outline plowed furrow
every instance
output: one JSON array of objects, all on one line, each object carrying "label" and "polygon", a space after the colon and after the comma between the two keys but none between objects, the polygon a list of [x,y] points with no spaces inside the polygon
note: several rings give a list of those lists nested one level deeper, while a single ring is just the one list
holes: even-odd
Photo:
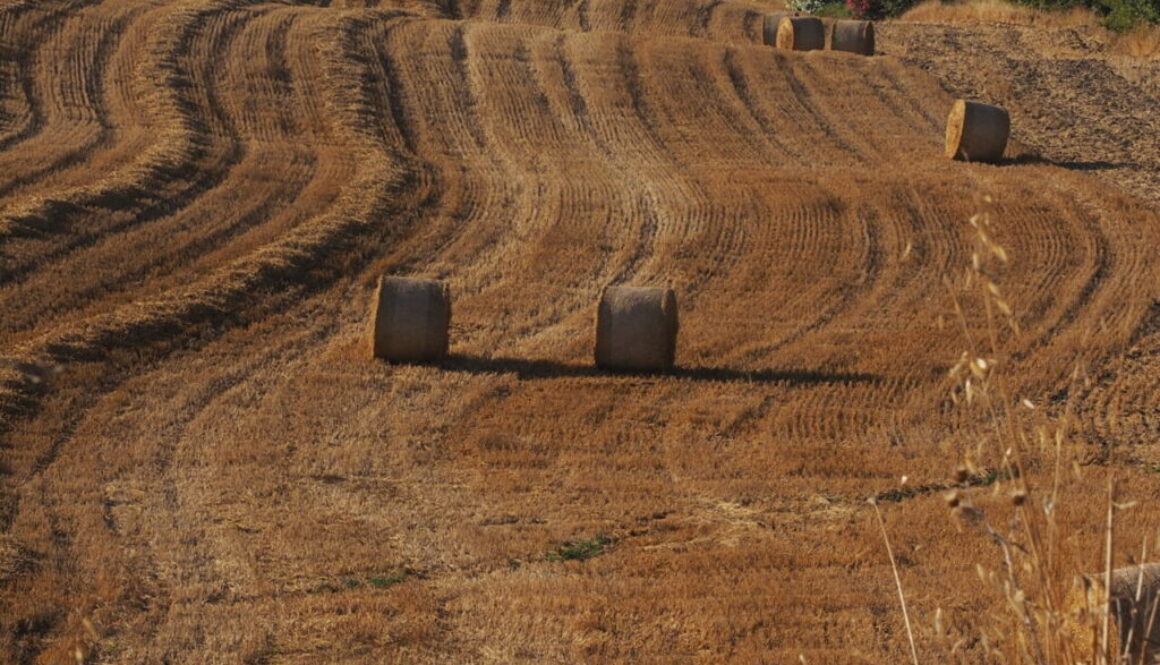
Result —
[{"label": "plowed furrow", "polygon": [[39,102],[42,109],[41,127],[36,134],[0,154],[0,169],[6,174],[0,182],[0,196],[5,196],[14,189],[42,179],[49,175],[87,159],[87,155],[108,138],[110,123],[105,107],[103,81],[109,61],[120,41],[123,32],[141,10],[137,8],[128,8],[121,13],[111,15],[99,10],[80,11],[42,47],[39,55],[29,56],[52,66],[37,67],[38,79],[35,84],[44,98]]},{"label": "plowed furrow", "polygon": [[786,56],[772,49],[754,49],[748,72],[750,80],[761,80],[776,76],[780,81],[769,94],[763,95],[759,103],[779,139],[797,154],[808,155],[807,163],[811,165],[827,165],[848,162],[854,149],[833,135],[832,129],[825,118],[819,114],[801,84],[795,71],[799,65],[797,55]]},{"label": "plowed furrow", "polygon": [[[59,279],[26,280],[5,289],[5,297],[15,304],[27,302],[30,286],[38,299],[48,301],[48,311],[57,312],[57,317],[73,308],[73,302],[90,301],[95,294],[117,289],[118,283],[131,282],[165,265],[170,258],[164,248],[165,243],[177,240],[181,244],[181,234],[174,231],[181,228],[183,214],[159,216],[152,220],[128,217],[109,229],[96,224],[87,225],[83,235],[72,234],[68,241],[54,251],[43,247],[29,258],[29,263],[14,266],[12,273],[19,274],[40,266],[32,257],[47,256],[55,260],[37,272],[48,276],[57,268],[68,274],[83,270],[96,278],[81,287],[81,293],[69,295],[67,286],[62,289]],[[207,136],[225,136],[222,155],[227,164],[241,160],[245,150],[214,96],[213,72],[203,71],[193,75],[205,95],[198,106],[203,113],[189,112],[187,123],[202,125]],[[251,15],[236,15],[217,22],[210,20],[203,31],[208,43],[183,47],[193,52],[206,47],[207,52],[228,51],[231,41]],[[18,310],[11,321],[9,332],[22,330],[36,321],[21,318]],[[212,225],[197,242],[212,242],[215,231]],[[125,248],[138,249],[130,254],[126,260]],[[141,253],[145,247],[159,251]],[[260,212],[254,219],[263,219]],[[208,190],[211,197],[216,190]],[[229,187],[228,179],[223,186]]]},{"label": "plowed furrow", "polygon": [[[369,190],[357,180],[351,185],[360,194],[345,204],[337,217],[324,217],[303,225],[277,243],[270,243],[259,251],[181,293],[169,294],[161,300],[125,308],[113,315],[86,322],[82,332],[56,336],[23,349],[28,358],[51,356],[62,360],[87,348],[90,353],[148,339],[171,335],[187,325],[244,304],[245,294],[254,292],[262,280],[284,285],[302,278],[303,267],[318,266],[317,261],[344,245],[345,238],[356,229],[347,215],[354,213],[356,219],[372,218],[386,210],[387,204],[380,195],[365,196]],[[52,455],[31,471],[55,478],[76,450],[71,447],[54,444]],[[55,515],[70,514],[69,502],[59,503],[45,496],[41,504]],[[182,505],[176,486],[158,493],[170,508]],[[191,578],[168,579],[164,566],[159,566],[162,587],[172,588]],[[85,526],[81,521],[59,521],[58,530],[66,534]],[[61,541],[53,553],[68,558],[67,541]],[[74,603],[77,593],[90,593],[74,585]],[[334,79],[336,83],[350,82],[343,75]],[[380,166],[373,172],[381,177],[385,170]],[[35,519],[36,509],[30,507],[29,515]],[[26,471],[21,469],[16,471],[20,478]],[[43,485],[52,493],[53,484]]]},{"label": "plowed furrow", "polygon": [[45,3],[29,1],[7,3],[0,9],[0,96],[0,150],[4,150],[38,132],[43,120],[41,116],[41,103],[33,82],[36,68],[35,50],[64,25],[69,16],[83,7],[85,3],[69,0]]},{"label": "plowed furrow", "polygon": [[[327,256],[343,244],[350,233],[364,223],[362,214],[347,217],[340,214],[323,216],[301,226],[277,241],[266,245],[242,259],[222,267],[200,283],[169,293],[158,299],[123,307],[110,315],[98,316],[71,331],[63,330],[23,346],[20,351],[27,357],[55,357],[61,359],[90,355],[146,337],[170,334],[176,326],[212,315],[242,298],[264,279],[284,279],[286,275],[300,273],[299,267],[315,258]],[[384,198],[392,189],[359,190],[356,183],[354,190],[361,194],[343,202],[344,207],[369,205],[382,211],[388,206]],[[405,170],[397,163],[380,163],[371,173],[406,177]],[[347,82],[345,76],[335,77],[335,82]],[[246,270],[244,266],[253,266],[255,270]]]},{"label": "plowed furrow", "polygon": [[[227,3],[200,12],[175,12],[159,28],[160,34],[149,47],[156,60],[141,62],[138,94],[155,100],[150,112],[161,125],[156,142],[135,162],[109,174],[96,184],[55,193],[48,198],[17,205],[0,220],[0,250],[10,257],[3,281],[22,277],[46,256],[53,259],[94,242],[101,234],[113,233],[163,218],[221,181],[230,165],[241,156],[236,141],[218,138],[224,131],[214,107],[211,100],[203,89],[192,87],[194,81],[203,81],[188,61],[193,42],[201,35],[212,39],[216,33],[206,33],[231,7]],[[235,27],[242,17],[235,16],[228,23]]]},{"label": "plowed furrow", "polygon": [[[141,54],[155,33],[158,22],[164,20],[164,9],[139,5],[133,7],[133,20],[108,47],[111,51],[96,69],[88,62],[83,67],[90,69],[91,98],[96,106],[90,113],[100,117],[102,126],[99,140],[86,150],[58,153],[55,147],[44,146],[46,153],[64,159],[45,171],[27,171],[19,160],[14,164],[13,175],[17,183],[35,182],[35,187],[22,194],[18,191],[9,194],[0,205],[0,209],[27,207],[29,203],[85,189],[93,185],[93,173],[112,174],[130,168],[153,144],[154,136],[139,127],[142,118],[149,111],[141,108],[141,90],[136,84],[136,74],[141,65]],[[74,36],[88,32],[106,12],[99,7],[81,13],[82,18],[70,33]],[[56,89],[58,82],[51,79],[42,83],[50,91]],[[113,20],[125,19],[126,10],[114,14]],[[70,119],[57,116],[57,125],[70,123]],[[29,155],[17,145],[13,152],[19,155]],[[49,137],[33,137],[42,143],[51,141]],[[40,158],[32,155],[30,160],[35,161]]]},{"label": "plowed furrow", "polygon": [[[701,44],[673,40],[658,48],[645,49],[644,54],[649,60],[643,63],[650,71],[672,71],[674,75],[663,80],[663,89],[648,89],[650,98],[657,100],[644,110],[652,112],[651,121],[664,143],[679,153],[698,153],[705,136],[729,137],[735,141],[715,144],[713,154],[720,159],[682,160],[682,164],[711,172],[724,168],[746,169],[768,165],[759,147],[744,138],[754,133],[754,129],[737,106],[726,103],[729,98],[721,96],[714,59],[720,56],[721,47],[701,48]],[[695,125],[683,121],[690,115],[699,119]],[[649,76],[650,81],[658,80]]]},{"label": "plowed furrow", "polygon": [[[1107,47],[1093,45],[1078,27],[1055,28],[1018,26],[986,27],[963,24],[915,24],[899,21],[881,32],[881,49],[902,55],[905,63],[916,65],[937,76],[944,87],[956,95],[987,100],[1004,105],[1012,114],[1016,138],[1034,152],[1034,157],[1074,170],[1092,172],[1111,184],[1154,202],[1156,195],[1157,130],[1155,116],[1146,111],[1157,103],[1146,85],[1134,84],[1116,64],[1125,60],[1101,52]],[[1006,72],[1001,77],[988,74],[997,71]]]},{"label": "plowed furrow", "polygon": [[783,157],[778,163],[806,164],[802,153],[791,148],[791,144],[780,137],[781,131],[770,116],[758,105],[756,97],[751,87],[750,75],[746,69],[746,64],[752,57],[752,52],[746,52],[743,57],[737,49],[727,49],[724,55],[723,64],[733,92],[745,109],[762,130],[754,135],[770,145],[766,152]]},{"label": "plowed furrow", "polygon": [[766,8],[755,3],[720,0],[682,0],[659,2],[648,0],[552,0],[533,3],[514,3],[507,0],[485,0],[462,6],[458,14],[443,13],[446,18],[471,18],[479,20],[531,25],[567,30],[630,32],[648,35],[687,36],[731,42],[745,42],[760,41],[758,24]]},{"label": "plowed furrow", "polygon": [[[849,103],[852,95],[833,96],[825,92],[833,89],[834,83],[829,74],[835,71],[839,63],[827,63],[821,67],[812,53],[804,56],[797,56],[788,61],[793,65],[786,73],[790,89],[797,100],[818,124],[824,138],[843,151],[850,153],[847,159],[853,156],[852,164],[864,163],[868,158],[873,159],[875,155],[867,144],[865,134],[849,131],[850,124],[845,120],[853,115],[855,107]],[[821,104],[813,100],[819,97],[825,100]],[[842,57],[842,62],[850,60]]]},{"label": "plowed furrow", "polygon": [[[253,49],[253,53],[240,53],[236,60],[258,69],[240,77],[275,82],[275,90],[235,90],[245,85],[231,82],[229,73],[217,86],[227,98],[236,98],[242,116],[228,122],[249,146],[231,175],[194,205],[156,223],[131,228],[66,256],[41,271],[42,276],[74,274],[84,270],[91,278],[84,284],[71,285],[65,279],[42,279],[7,290],[13,316],[6,322],[16,331],[33,323],[19,316],[29,303],[43,303],[60,318],[82,319],[99,309],[111,307],[128,298],[152,297],[188,279],[188,274],[176,281],[165,278],[190,261],[198,259],[197,272],[206,272],[259,246],[314,213],[305,197],[317,188],[307,186],[313,176],[318,159],[304,146],[270,144],[277,132],[285,136],[284,141],[299,141],[298,128],[284,116],[251,125],[245,111],[257,105],[268,107],[261,94],[290,94],[280,43],[269,41],[284,38],[294,16],[273,17],[269,35],[262,19],[247,27],[234,42],[242,44],[238,49]],[[259,174],[272,163],[286,166],[283,176],[274,180]],[[242,205],[232,205],[237,189],[250,188],[251,194]],[[289,216],[274,214],[296,197],[298,205]],[[229,52],[233,47],[218,42],[210,48]],[[147,276],[150,289],[135,286]],[[217,249],[239,235],[241,242]],[[324,203],[333,200],[333,195],[322,190]],[[263,225],[256,233],[246,233],[247,228]],[[93,302],[87,307],[78,309],[74,303]],[[217,212],[220,208],[232,209],[228,216]]]}]

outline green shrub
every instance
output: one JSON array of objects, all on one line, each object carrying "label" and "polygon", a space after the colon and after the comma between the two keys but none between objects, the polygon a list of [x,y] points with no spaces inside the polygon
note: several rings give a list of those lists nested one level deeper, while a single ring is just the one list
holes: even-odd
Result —
[{"label": "green shrub", "polygon": [[817,16],[835,18],[847,18],[853,15],[850,9],[842,2],[831,2],[821,7],[816,14]]},{"label": "green shrub", "polygon": [[[1014,4],[1026,6],[1045,11],[1064,10],[1076,7],[1087,7],[1101,16],[1106,27],[1118,31],[1125,31],[1142,22],[1160,23],[1160,0],[1009,0]],[[844,6],[824,0],[790,0],[789,6],[796,10],[822,16],[840,17],[850,15],[865,18],[897,17],[917,4],[922,0],[845,0]]]},{"label": "green shrub", "polygon": [[1118,31],[1127,31],[1140,22],[1157,22],[1160,18],[1160,0],[1095,0],[1097,10],[1104,15],[1104,23],[1107,28]]},{"label": "green shrub", "polygon": [[373,577],[368,580],[369,584],[376,588],[383,589],[388,588],[397,584],[401,583],[407,579],[408,574],[406,571],[386,576]]},{"label": "green shrub", "polygon": [[827,0],[788,0],[787,6],[790,10],[807,14],[817,14],[824,7],[828,4]]},{"label": "green shrub", "polygon": [[879,2],[880,8],[880,15],[891,17],[897,17],[918,3],[916,0],[882,0]]},{"label": "green shrub", "polygon": [[552,561],[576,560],[582,561],[604,553],[606,546],[612,544],[612,539],[601,533],[591,540],[566,543],[557,550],[546,555],[545,560]]}]

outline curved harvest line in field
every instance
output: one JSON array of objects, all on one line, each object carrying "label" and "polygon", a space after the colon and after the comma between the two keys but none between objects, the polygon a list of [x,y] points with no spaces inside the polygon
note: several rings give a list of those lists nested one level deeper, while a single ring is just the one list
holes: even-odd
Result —
[{"label": "curved harvest line in field", "polygon": [[[950,406],[946,373],[964,345],[948,288],[970,264],[975,245],[968,219],[986,208],[1012,261],[994,272],[1025,333],[1004,338],[1012,395],[1054,409],[1077,363],[1105,371],[1076,397],[1085,430],[1107,442],[1154,434],[1158,217],[1152,208],[1092,177],[1028,158],[997,166],[943,160],[940,133],[952,97],[941,82],[901,59],[826,52],[785,53],[758,45],[761,3],[684,0],[281,2],[202,0],[151,4],[115,0],[90,6],[0,5],[6,55],[0,62],[0,311],[0,653],[12,660],[52,657],[75,646],[85,617],[129,659],[361,662],[414,656],[424,662],[675,661],[766,662],[807,654],[814,662],[884,661],[903,653],[888,571],[858,506],[908,475],[917,487],[938,487],[957,452],[985,433],[977,414]],[[677,370],[666,375],[611,375],[590,367],[596,301],[604,286],[627,283],[675,287],[682,311]],[[383,272],[445,279],[454,294],[451,358],[437,366],[392,366],[367,359],[362,342],[373,285]],[[907,576],[924,574],[931,593],[975,584],[968,547],[930,514],[939,497],[924,489],[891,513],[907,539]],[[970,335],[985,337],[978,301],[961,295]],[[579,540],[604,553],[585,562],[567,561]]]}]

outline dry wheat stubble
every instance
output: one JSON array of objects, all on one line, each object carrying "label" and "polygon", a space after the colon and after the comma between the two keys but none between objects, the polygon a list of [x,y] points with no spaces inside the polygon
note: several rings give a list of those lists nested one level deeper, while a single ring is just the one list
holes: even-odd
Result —
[{"label": "dry wheat stubble", "polygon": [[[100,360],[61,375],[55,388],[93,399],[51,399],[6,439],[4,496],[13,496],[12,539],[37,553],[0,592],[1,661],[65,652],[95,571],[104,571],[106,649],[154,663],[176,653],[200,662],[553,662],[795,662],[896,662],[905,652],[878,541],[851,503],[910,474],[918,483],[941,479],[947,423],[940,406],[946,335],[931,326],[944,268],[969,259],[949,221],[969,218],[978,185],[936,155],[929,139],[950,101],[935,80],[901,60],[783,53],[715,40],[711,3],[674,0],[513,5],[501,24],[471,16],[496,3],[456,3],[471,23],[421,18],[433,5],[412,2],[396,27],[387,2],[370,11],[350,3],[273,9],[189,0],[180,20],[156,22],[150,51],[129,46],[144,90],[173,83],[158,112],[143,120],[124,108],[109,141],[140,135],[160,121],[201,130],[182,146],[241,141],[247,157],[198,189],[195,178],[221,172],[217,161],[175,161],[162,175],[174,181],[139,227],[197,236],[206,218],[221,224],[275,180],[297,190],[306,164],[319,159],[309,209],[359,222],[345,231],[355,236],[344,270],[318,273],[322,254],[293,245],[230,244],[225,251],[274,253],[294,266],[236,288],[264,294],[303,274],[322,274],[318,293],[285,298],[283,314],[245,328],[251,302],[216,289],[203,302],[231,333],[166,357],[137,345],[122,361],[127,381],[102,379]],[[1021,367],[1028,389],[1057,386],[1078,331],[1110,320],[1088,355],[1103,360],[1126,346],[1155,273],[1153,217],[1098,186],[1038,167],[990,173],[989,189],[1004,202],[1005,235],[1021,261],[1011,276],[1032,306]],[[455,342],[476,364],[391,367],[327,353],[329,339],[364,340],[366,299],[348,302],[351,282],[367,284],[401,268],[418,274],[455,274],[457,312],[471,312]],[[587,368],[593,295],[601,284],[659,279],[682,283],[682,370],[670,375],[610,375]],[[885,515],[898,529],[903,582],[930,595],[975,588],[960,541],[917,494]],[[94,322],[42,307],[27,338],[73,339]],[[184,310],[173,306],[140,330],[141,341],[194,338]],[[590,561],[548,561],[546,554],[606,531],[617,544]],[[267,211],[238,220],[265,243],[301,221]],[[79,154],[70,177],[121,196],[125,188]],[[45,256],[25,277],[50,294],[67,264]],[[97,311],[110,305],[102,285],[72,283],[79,304]],[[157,267],[177,282],[209,268],[194,256]],[[375,197],[429,202],[418,219],[404,220]],[[389,175],[410,152],[423,167],[397,181]],[[554,29],[564,14],[603,32]],[[86,230],[100,215],[83,205],[70,213]],[[402,569],[416,572],[386,589],[373,582]],[[228,15],[201,26],[197,9]],[[94,245],[69,250],[79,267]],[[101,243],[116,249],[124,238],[101,232]],[[156,287],[156,271],[127,277]],[[100,34],[98,22],[64,41]],[[263,150],[271,140],[303,148]],[[246,276],[271,269],[238,263]],[[101,18],[108,2],[85,10]]]}]

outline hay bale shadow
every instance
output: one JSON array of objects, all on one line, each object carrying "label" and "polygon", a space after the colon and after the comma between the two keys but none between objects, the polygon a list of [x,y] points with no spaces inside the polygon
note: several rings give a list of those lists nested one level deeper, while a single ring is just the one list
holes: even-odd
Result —
[{"label": "hay bale shadow", "polygon": [[876,374],[829,372],[810,370],[746,370],[718,367],[676,367],[667,371],[650,372],[630,371],[606,371],[590,365],[569,364],[546,360],[534,360],[500,357],[494,358],[462,354],[454,354],[438,365],[444,370],[477,374],[514,374],[522,380],[565,378],[586,378],[628,376],[663,378],[668,377],[703,382],[807,385],[863,383],[880,383],[884,378]]}]

